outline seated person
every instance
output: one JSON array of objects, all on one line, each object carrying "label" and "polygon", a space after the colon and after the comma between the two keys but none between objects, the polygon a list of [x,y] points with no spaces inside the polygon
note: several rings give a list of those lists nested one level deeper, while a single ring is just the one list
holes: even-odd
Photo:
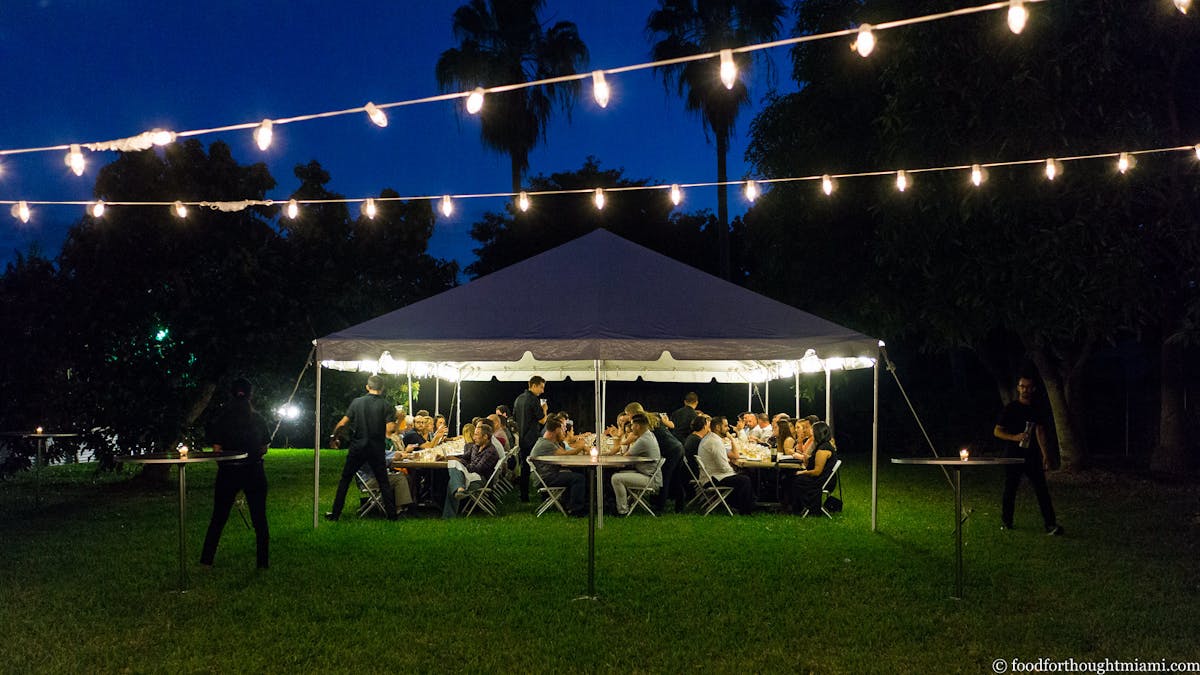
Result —
[{"label": "seated person", "polygon": [[756,428],[757,424],[757,419],[754,413],[744,412],[737,416],[735,424],[731,428],[731,432],[744,442],[748,442],[750,439],[749,434],[750,430]]},{"label": "seated person", "polygon": [[403,446],[402,441],[403,436],[408,427],[407,416],[405,415],[403,406],[395,406],[395,420],[387,422],[385,433],[387,450],[401,450]]},{"label": "seated person", "polygon": [[583,452],[589,450],[589,445],[585,436],[576,434],[574,428],[574,422],[569,418],[565,412],[557,414],[563,425],[564,437],[562,443],[563,447],[567,448],[576,452]]},{"label": "seated person", "polygon": [[435,416],[435,431],[442,430],[446,434],[448,434],[448,427],[446,419],[444,415],[440,414]]},{"label": "seated person", "polygon": [[791,488],[791,502],[793,513],[800,514],[806,509],[811,513],[820,513],[822,487],[836,462],[836,450],[832,442],[832,433],[827,423],[818,421],[813,427],[814,452],[807,460],[804,470],[795,472]]},{"label": "seated person", "polygon": [[775,432],[771,425],[768,415],[765,413],[758,413],[755,418],[755,426],[748,431],[749,440],[765,445],[769,444],[769,439],[775,436]]},{"label": "seated person", "polygon": [[[408,505],[413,503],[412,493],[408,478],[402,471],[388,471],[388,478],[390,487],[393,491],[396,508],[398,513]],[[357,473],[370,489],[378,489],[378,482],[368,465],[364,465]],[[391,466],[399,453],[395,450],[390,450],[385,453],[385,461],[387,466]]]},{"label": "seated person", "polygon": [[777,454],[780,459],[789,458],[798,459],[798,440],[788,419],[780,419],[776,424]]},{"label": "seated person", "polygon": [[530,457],[534,462],[543,483],[548,487],[565,487],[562,504],[570,516],[587,516],[586,493],[586,480],[583,475],[557,465],[537,461],[537,457],[578,454],[578,451],[565,449],[561,445],[564,441],[565,435],[562,422],[557,416],[550,416],[547,420],[544,433],[535,443],[530,452]]},{"label": "seated person", "polygon": [[466,497],[468,490],[476,489],[489,479],[500,457],[492,441],[492,428],[484,422],[474,426],[472,433],[472,441],[465,444],[462,456],[449,462],[448,470],[448,483],[443,509],[443,518],[454,518],[457,514],[459,501]]},{"label": "seated person", "polygon": [[[628,488],[633,487],[643,487],[649,485],[654,477],[653,486],[661,489],[662,485],[661,475],[656,475],[656,464],[647,462],[636,465],[631,469],[618,471],[612,475],[611,481],[615,496],[616,510],[619,515],[627,515],[629,511],[629,501]],[[646,414],[639,411],[631,416],[631,423],[635,439],[625,454],[631,457],[643,457],[658,461],[661,457],[658,441],[650,430],[650,423]]]},{"label": "seated person", "polygon": [[403,435],[403,452],[410,453],[417,450],[434,448],[445,440],[447,431],[444,426],[435,432],[433,430],[433,419],[427,415],[417,415],[414,420],[414,426]]},{"label": "seated person", "polygon": [[504,426],[499,414],[493,413],[485,419],[494,431],[492,438],[499,442],[505,453],[510,452],[512,447],[512,439],[509,438],[507,430]]},{"label": "seated person", "polygon": [[752,514],[754,509],[754,499],[751,480],[748,476],[736,473],[729,461],[729,453],[726,449],[723,437],[728,431],[728,424],[725,418],[717,416],[711,419],[710,431],[701,438],[697,459],[700,465],[712,478],[715,484],[721,487],[731,487],[732,491],[727,500],[736,512],[746,516]]}]

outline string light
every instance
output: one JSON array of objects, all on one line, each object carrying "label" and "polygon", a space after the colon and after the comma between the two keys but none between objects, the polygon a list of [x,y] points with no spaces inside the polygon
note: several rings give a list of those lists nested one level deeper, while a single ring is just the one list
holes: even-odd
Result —
[{"label": "string light", "polygon": [[31,217],[31,211],[27,201],[22,200],[12,206],[11,211],[12,215],[23,223],[28,223]]},{"label": "string light", "polygon": [[1134,166],[1135,161],[1129,152],[1121,152],[1118,158],[1117,165],[1118,170],[1121,174],[1125,174],[1128,170]]},{"label": "string light", "polygon": [[1054,181],[1056,177],[1062,173],[1062,168],[1061,163],[1054,159],[1052,158],[1046,160],[1045,165],[1045,174],[1048,180]]},{"label": "string light", "polygon": [[377,211],[375,200],[371,198],[367,198],[363,204],[362,213],[369,219],[374,219],[376,215]]},{"label": "string light", "polygon": [[1177,9],[1182,13],[1186,15],[1189,10],[1191,6],[1191,0],[1174,0],[1174,4]]},{"label": "string light", "polygon": [[593,85],[593,95],[598,105],[602,108],[606,108],[608,104],[610,96],[610,90],[603,71],[597,70],[592,73]]},{"label": "string light", "polygon": [[453,204],[449,195],[443,195],[441,199],[440,209],[444,217],[450,217],[453,212],[454,208]]},{"label": "string light", "polygon": [[670,199],[674,206],[679,206],[682,200],[682,190],[678,184],[672,184],[670,188]]},{"label": "string light", "polygon": [[1025,27],[1028,17],[1028,13],[1024,6],[1023,0],[1011,0],[1007,14],[1007,22],[1012,33],[1019,35]]},{"label": "string light", "polygon": [[517,204],[519,209],[523,212],[527,212],[530,207],[530,199],[526,191],[521,191],[518,196]]},{"label": "string light", "polygon": [[364,107],[364,110],[373,124],[382,128],[388,126],[388,118],[385,112],[379,108],[372,102],[368,102]]},{"label": "string light", "polygon": [[979,163],[971,166],[970,181],[975,187],[979,187],[986,179],[986,173]]},{"label": "string light", "polygon": [[1195,145],[1195,152],[1197,159],[1200,159],[1200,144]]},{"label": "string light", "polygon": [[177,134],[171,131],[158,129],[148,131],[151,144],[158,146],[165,146],[175,141]]},{"label": "string light", "polygon": [[719,51],[720,65],[719,73],[721,81],[727,89],[731,90],[736,82],[737,76],[737,69],[731,49],[723,49]]},{"label": "string light", "polygon": [[909,185],[909,180],[905,170],[898,170],[896,176],[896,186],[899,192],[905,192]]},{"label": "string light", "polygon": [[72,144],[68,153],[64,159],[65,163],[72,171],[77,176],[82,176],[85,168],[85,159],[79,144]]},{"label": "string light", "polygon": [[605,196],[604,192],[602,188],[595,188],[593,195],[593,200],[595,205],[598,210],[602,210],[605,205]]},{"label": "string light", "polygon": [[174,212],[177,217],[182,219],[187,217],[188,213],[187,207],[180,201],[175,201],[173,205]]},{"label": "string light", "polygon": [[273,136],[273,122],[269,119],[264,119],[256,129],[254,133],[254,138],[258,148],[262,151],[267,150],[271,144]]},{"label": "string light", "polygon": [[94,218],[98,218],[102,217],[105,211],[105,204],[102,199],[91,206],[90,210],[91,214]]},{"label": "string light", "polygon": [[756,182],[753,180],[746,180],[744,192],[747,201],[754,202],[759,195],[759,191]]},{"label": "string light", "polygon": [[286,207],[286,214],[288,218],[294,220],[298,217],[299,213],[299,207],[297,201],[294,199],[290,199]]},{"label": "string light", "polygon": [[821,189],[826,196],[830,196],[834,190],[834,183],[832,178],[830,175],[826,174],[821,177]]},{"label": "string light", "polygon": [[858,30],[857,37],[853,44],[851,45],[851,49],[856,51],[864,58],[868,57],[874,50],[876,43],[871,24],[862,24]]},{"label": "string light", "polygon": [[484,90],[481,88],[476,88],[468,97],[466,103],[466,109],[468,113],[473,115],[479,113],[483,107],[484,97]]}]

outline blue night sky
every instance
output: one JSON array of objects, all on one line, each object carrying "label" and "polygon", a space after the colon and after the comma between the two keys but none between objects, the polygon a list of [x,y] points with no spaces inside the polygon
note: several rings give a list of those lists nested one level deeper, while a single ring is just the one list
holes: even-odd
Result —
[{"label": "blue night sky", "polygon": [[[442,51],[454,45],[449,18],[461,1],[405,2],[311,2],[303,1],[171,3],[86,0],[5,0],[0,6],[0,90],[6,92],[0,112],[0,149],[116,139],[157,127],[175,130],[195,129],[423,97],[438,93],[433,66]],[[285,198],[298,185],[291,168],[315,158],[332,174],[331,189],[351,197],[368,197],[389,186],[403,195],[502,192],[509,190],[509,159],[483,149],[475,120],[455,111],[459,103],[445,102],[389,110],[390,125],[380,130],[361,114],[276,127],[272,147],[260,153],[249,131],[201,136],[202,142],[225,139],[241,162],[265,161],[279,184],[271,198]],[[593,154],[604,168],[624,167],[627,177],[684,183],[715,180],[715,152],[698,118],[686,112],[681,99],[667,94],[658,76],[649,70],[608,78],[614,93],[607,109],[599,109],[587,91],[570,118],[557,113],[548,131],[548,140],[531,155],[530,175],[577,169]],[[579,2],[548,0],[544,21],[573,20],[591,51],[591,69],[649,61],[645,21],[656,1]],[[97,168],[116,155],[90,155],[87,173],[77,179],[63,163],[63,151],[5,157],[0,170],[0,199],[89,200]],[[66,228],[82,215],[82,207],[37,207],[28,226],[0,213],[0,263],[37,241],[47,254],[56,254]],[[473,259],[470,225],[483,211],[504,208],[501,199],[459,201],[450,219],[438,218],[431,253],[467,264]],[[730,155],[729,178],[743,178],[749,170],[742,159],[756,105],[742,111]],[[694,189],[685,196],[684,209],[715,208],[715,190]],[[791,90],[785,49],[772,50],[778,87]],[[751,95],[757,102],[769,90],[763,67],[751,75]],[[745,201],[731,194],[732,215],[743,212]]]}]

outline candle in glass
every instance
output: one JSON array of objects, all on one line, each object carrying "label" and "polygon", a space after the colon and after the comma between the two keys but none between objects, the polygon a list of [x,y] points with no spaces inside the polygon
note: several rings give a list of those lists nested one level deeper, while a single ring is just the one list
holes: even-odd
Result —
[{"label": "candle in glass", "polygon": [[960,459],[963,461],[969,461],[969,452],[967,448],[962,448],[960,451]]}]

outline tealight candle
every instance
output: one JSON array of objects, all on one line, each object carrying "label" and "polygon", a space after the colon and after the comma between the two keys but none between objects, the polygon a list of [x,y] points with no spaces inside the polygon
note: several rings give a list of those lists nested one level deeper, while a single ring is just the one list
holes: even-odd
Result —
[{"label": "tealight candle", "polygon": [[960,459],[963,461],[969,461],[969,452],[967,448],[960,449]]},{"label": "tealight candle", "polygon": [[598,460],[599,451],[597,447],[592,447],[590,450],[590,457],[593,462],[599,461]]},{"label": "tealight candle", "polygon": [[179,455],[181,459],[186,459],[188,456],[189,448],[185,445],[180,445],[178,448]]},{"label": "tealight candle", "polygon": [[41,434],[43,434],[43,427],[40,426],[36,428],[36,433],[40,435]]}]

